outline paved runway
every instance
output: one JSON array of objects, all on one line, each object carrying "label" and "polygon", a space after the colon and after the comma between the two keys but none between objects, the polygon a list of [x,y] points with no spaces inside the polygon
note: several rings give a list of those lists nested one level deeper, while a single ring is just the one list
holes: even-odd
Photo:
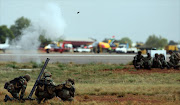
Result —
[{"label": "paved runway", "polygon": [[11,61],[22,62],[39,61],[44,61],[47,59],[45,58],[50,58],[50,62],[59,62],[66,63],[73,62],[78,64],[95,63],[121,63],[125,64],[131,61],[132,60],[134,55],[118,54],[62,54],[56,53],[58,54],[0,54],[0,61]]},{"label": "paved runway", "polygon": [[47,59],[45,58],[50,58],[50,63],[56,62],[67,63],[72,62],[78,64],[96,63],[108,63],[125,64],[133,60],[133,56],[134,58],[135,54],[89,54],[91,53],[85,54],[78,53],[72,54],[61,54],[57,53],[45,54],[46,53],[40,54],[29,54],[25,53],[27,54],[0,54],[0,61],[9,61],[24,62],[28,62],[32,61],[37,62],[45,61]]}]

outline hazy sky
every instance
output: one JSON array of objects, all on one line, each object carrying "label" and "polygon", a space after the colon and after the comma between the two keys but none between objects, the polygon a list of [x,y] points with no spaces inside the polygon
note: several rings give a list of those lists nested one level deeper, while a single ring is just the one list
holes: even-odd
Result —
[{"label": "hazy sky", "polygon": [[[50,1],[56,3],[60,6],[62,13],[64,19],[67,25],[64,34],[65,38],[76,39],[88,39],[88,37],[93,37],[101,41],[105,38],[110,38],[114,35],[117,40],[123,37],[129,37],[133,42],[140,41],[145,42],[149,35],[155,34],[156,35],[160,35],[170,40],[180,41],[180,0],[0,0],[0,25],[4,24],[9,26],[13,24],[16,19],[22,16],[26,17],[32,20],[32,21],[36,21],[36,18],[39,14],[38,10],[42,10],[42,5]],[[81,13],[77,14],[78,10]]]}]

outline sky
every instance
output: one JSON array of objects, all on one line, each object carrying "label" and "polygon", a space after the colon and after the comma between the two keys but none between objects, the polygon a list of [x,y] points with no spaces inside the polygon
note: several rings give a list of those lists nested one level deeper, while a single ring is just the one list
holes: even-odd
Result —
[{"label": "sky", "polygon": [[[180,41],[180,0],[0,0],[0,25],[6,25],[9,27],[14,23],[16,19],[22,16],[28,18],[32,21],[38,21],[39,10],[43,11],[43,5],[50,2],[56,3],[61,9],[62,15],[66,23],[66,27],[63,35],[65,39],[87,39],[90,37],[97,39],[98,41],[102,41],[105,38],[111,38],[113,35],[118,40],[124,37],[128,37],[134,42],[145,42],[149,36],[154,34],[158,36],[161,36],[169,40]],[[77,14],[78,10],[81,13]]]}]

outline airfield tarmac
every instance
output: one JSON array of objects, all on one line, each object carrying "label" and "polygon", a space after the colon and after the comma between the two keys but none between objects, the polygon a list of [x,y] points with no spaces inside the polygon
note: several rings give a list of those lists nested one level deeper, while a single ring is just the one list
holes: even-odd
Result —
[{"label": "airfield tarmac", "polygon": [[[121,64],[126,64],[132,61],[135,54],[121,54],[111,53],[113,54],[106,53],[102,53],[98,54],[90,53],[56,53],[53,52],[53,53],[46,54],[45,52],[38,52],[37,54],[29,53],[12,53],[8,52],[6,53],[0,53],[0,61],[3,62],[9,61],[22,62],[29,62],[34,61],[32,62],[44,61],[47,59],[45,58],[50,58],[50,62],[49,63],[61,62],[62,63],[70,63],[70,62],[78,64],[98,63],[104,63]],[[167,57],[169,57],[168,55]]]}]

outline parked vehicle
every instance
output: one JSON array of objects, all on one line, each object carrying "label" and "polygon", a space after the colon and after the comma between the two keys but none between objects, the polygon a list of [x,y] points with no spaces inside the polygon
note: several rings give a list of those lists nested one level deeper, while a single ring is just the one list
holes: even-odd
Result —
[{"label": "parked vehicle", "polygon": [[74,52],[91,52],[91,50],[90,46],[83,46],[75,48],[74,47]]},{"label": "parked vehicle", "polygon": [[137,48],[129,48],[129,45],[127,44],[121,44],[115,49],[116,53],[137,53],[138,52]]},{"label": "parked vehicle", "polygon": [[43,48],[45,49],[47,53],[54,52],[52,51],[58,52],[60,49],[61,48],[56,45],[58,44],[49,44]]},{"label": "parked vehicle", "polygon": [[167,45],[165,48],[166,51],[169,52],[171,50],[175,52],[179,51],[179,50],[178,46],[179,48],[180,46],[176,45]]},{"label": "parked vehicle", "polygon": [[73,49],[73,45],[70,43],[66,43],[62,42],[64,43],[59,43],[60,48],[59,51],[60,53],[67,52],[72,52]]}]

